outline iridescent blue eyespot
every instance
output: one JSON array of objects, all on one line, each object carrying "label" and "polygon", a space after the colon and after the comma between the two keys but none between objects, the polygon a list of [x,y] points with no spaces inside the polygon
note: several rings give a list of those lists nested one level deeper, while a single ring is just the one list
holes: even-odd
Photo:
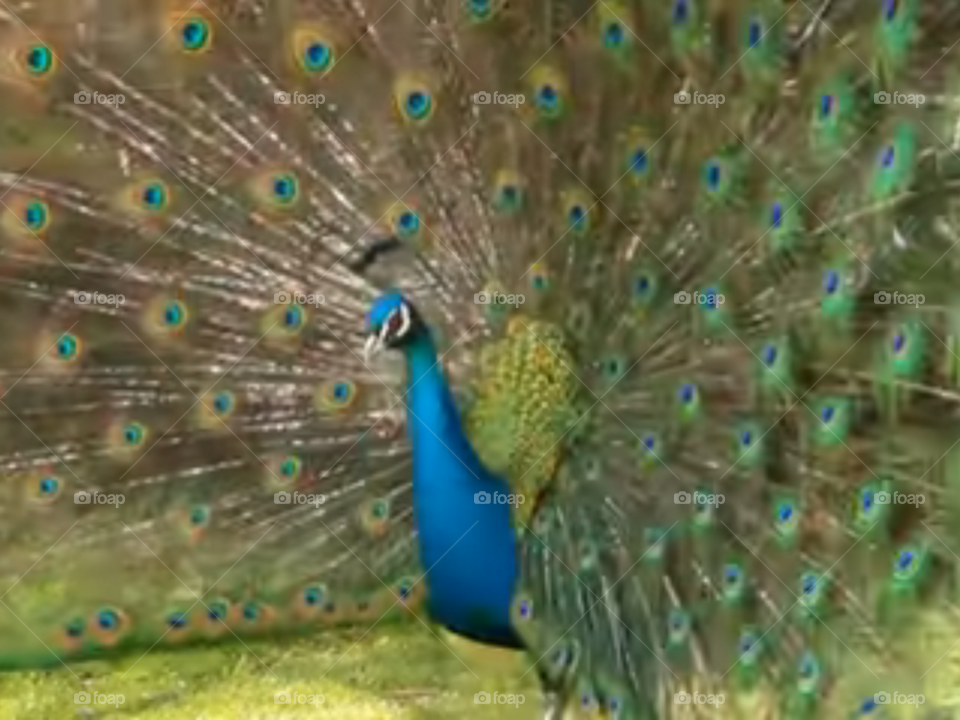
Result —
[{"label": "iridescent blue eyespot", "polygon": [[330,46],[323,42],[318,41],[308,45],[304,51],[304,63],[306,68],[311,71],[322,71],[328,68],[332,59],[332,52]]},{"label": "iridescent blue eyespot", "polygon": [[167,618],[167,624],[171,629],[178,630],[186,628],[188,621],[186,614],[178,611],[169,614]]},{"label": "iridescent blue eyespot", "polygon": [[54,57],[52,51],[47,47],[43,45],[34,45],[27,50],[26,57],[26,61],[27,67],[30,73],[36,75],[40,75],[48,73],[53,66]]},{"label": "iridescent blue eyespot", "polygon": [[124,442],[128,445],[136,445],[142,442],[144,433],[143,428],[139,423],[131,423],[124,426],[123,433]]},{"label": "iridescent blue eyespot", "polygon": [[774,202],[772,209],[772,225],[775,229],[781,227],[782,217],[782,205],[778,202]]},{"label": "iridescent blue eyespot", "polygon": [[822,118],[826,118],[830,116],[833,110],[835,101],[833,96],[828,94],[821,95],[820,106],[820,114]]},{"label": "iridescent blue eyespot", "polygon": [[417,120],[422,119],[428,115],[431,109],[432,100],[429,92],[422,90],[414,90],[407,94],[404,104],[406,114],[410,117]]},{"label": "iridescent blue eyespot", "polygon": [[828,270],[824,272],[822,284],[824,292],[829,295],[833,294],[838,290],[840,283],[840,274],[835,270]]},{"label": "iridescent blue eyespot", "polygon": [[773,365],[777,358],[777,350],[776,346],[771,344],[764,347],[762,353],[763,362],[767,365]]},{"label": "iridescent blue eyespot", "polygon": [[209,607],[207,615],[208,619],[215,622],[224,620],[226,616],[226,608],[223,603],[214,603]]},{"label": "iridescent blue eyespot", "polygon": [[162,184],[156,183],[151,183],[144,187],[142,193],[142,201],[145,209],[152,211],[162,210],[166,204],[166,189]]},{"label": "iridescent blue eyespot", "polygon": [[885,169],[892,167],[894,165],[895,157],[895,150],[893,146],[887,146],[880,151],[879,156],[879,162],[881,167]]},{"label": "iridescent blue eyespot", "polygon": [[575,230],[584,229],[586,217],[586,212],[582,205],[575,205],[569,209],[568,218],[570,228]]},{"label": "iridescent blue eyespot", "polygon": [[210,36],[210,27],[206,20],[199,18],[191,18],[184,23],[181,32],[182,48],[188,51],[196,51],[204,49],[208,44]]},{"label": "iridescent blue eyespot", "polygon": [[320,604],[323,596],[320,588],[314,587],[309,587],[304,592],[304,603],[309,606],[316,606]]},{"label": "iridescent blue eyespot", "polygon": [[243,606],[242,614],[246,621],[256,621],[259,616],[259,609],[257,605],[252,603],[248,603]]},{"label": "iridescent blue eyespot", "polygon": [[98,625],[101,630],[110,631],[117,629],[119,625],[119,616],[114,610],[100,610],[97,615],[97,621]]},{"label": "iridescent blue eyespot", "polygon": [[73,334],[64,334],[57,342],[56,350],[58,359],[63,360],[71,360],[76,357],[78,348],[78,340]]},{"label": "iridescent blue eyespot", "polygon": [[706,166],[706,183],[709,191],[713,192],[719,188],[722,176],[722,170],[720,164],[716,161],[709,161]]},{"label": "iridescent blue eyespot", "polygon": [[675,0],[672,11],[672,20],[674,24],[681,24],[686,22],[689,17],[689,7],[688,0]]},{"label": "iridescent blue eyespot", "polygon": [[538,90],[536,96],[537,105],[541,109],[547,111],[553,111],[557,109],[559,105],[559,94],[555,87],[549,84],[544,84]]},{"label": "iridescent blue eyespot", "polygon": [[604,33],[604,44],[609,48],[618,48],[624,42],[624,31],[622,26],[617,22],[611,22],[606,27]]},{"label": "iridescent blue eyespot", "polygon": [[862,502],[862,506],[864,511],[869,512],[873,505],[873,490],[864,490],[861,495]]},{"label": "iridescent blue eyespot", "polygon": [[288,173],[285,173],[274,176],[272,183],[272,191],[274,199],[279,203],[289,205],[298,198],[298,183],[297,178],[293,175]]},{"label": "iridescent blue eyespot", "polygon": [[39,486],[39,490],[42,495],[49,495],[56,494],[59,487],[58,479],[48,477],[40,480]]},{"label": "iridescent blue eyespot", "polygon": [[634,150],[630,167],[630,169],[633,173],[638,175],[646,173],[648,165],[647,149],[643,147],[639,147]]},{"label": "iridescent blue eyespot", "polygon": [[696,391],[695,385],[688,383],[684,383],[680,388],[678,392],[678,396],[681,402],[688,405],[694,398]]},{"label": "iridescent blue eyespot", "polygon": [[739,566],[733,565],[727,565],[725,572],[725,579],[728,584],[732,584],[737,582],[740,578],[741,574]]},{"label": "iridescent blue eyespot", "polygon": [[233,406],[233,398],[231,393],[227,392],[216,393],[213,403],[214,411],[218,414],[224,414],[230,412]]},{"label": "iridescent blue eyespot", "polygon": [[892,340],[894,353],[899,354],[903,349],[906,343],[906,337],[901,333],[894,334],[893,341]]},{"label": "iridescent blue eyespot", "polygon": [[68,623],[65,629],[66,635],[70,637],[75,638],[82,636],[84,629],[84,623],[82,619],[74,619]]},{"label": "iridescent blue eyespot", "polygon": [[890,21],[895,18],[897,10],[897,4],[896,0],[883,0],[882,4],[883,8],[883,16],[885,20]]},{"label": "iridescent blue eyespot", "polygon": [[874,697],[868,697],[863,700],[860,707],[860,714],[872,714],[877,706]]},{"label": "iridescent blue eyespot", "polygon": [[403,236],[409,236],[414,234],[419,230],[420,224],[419,216],[416,212],[409,210],[404,210],[398,217],[396,223],[396,229],[398,233]]},{"label": "iridescent blue eyespot", "polygon": [[759,43],[763,35],[763,31],[761,23],[756,19],[751,19],[748,30],[748,37],[749,47],[753,48]]},{"label": "iridescent blue eyespot", "polygon": [[45,203],[38,201],[32,201],[26,205],[24,213],[24,224],[32,231],[38,231],[43,229],[47,226],[48,211]]},{"label": "iridescent blue eyespot", "polygon": [[303,317],[303,311],[301,307],[296,305],[291,305],[286,308],[284,314],[284,323],[287,329],[299,329],[302,323]]},{"label": "iridescent blue eyespot", "polygon": [[816,588],[817,580],[816,576],[812,574],[808,574],[803,576],[802,581],[802,588],[803,594],[809,594],[813,593]]},{"label": "iridescent blue eyespot", "polygon": [[168,301],[164,307],[163,314],[163,321],[165,325],[173,327],[180,326],[183,322],[185,313],[182,304],[177,301]]},{"label": "iridescent blue eyespot", "polygon": [[824,406],[821,410],[821,419],[823,423],[829,423],[833,419],[834,415],[834,408],[831,406]]},{"label": "iridescent blue eyespot", "polygon": [[778,512],[779,519],[783,522],[788,522],[792,518],[794,513],[792,505],[788,503],[784,503],[780,505]]},{"label": "iridescent blue eyespot", "polygon": [[349,398],[350,393],[350,389],[347,383],[342,382],[334,383],[332,394],[335,400],[342,402]]},{"label": "iridescent blue eyespot", "polygon": [[488,18],[492,11],[492,5],[491,0],[467,0],[468,8],[472,16],[476,20],[482,20]]},{"label": "iridescent blue eyespot", "polygon": [[913,563],[915,556],[912,551],[903,551],[898,555],[897,562],[897,566],[899,570],[907,570]]},{"label": "iridescent blue eyespot", "polygon": [[520,617],[524,619],[528,619],[532,613],[532,604],[526,600],[521,600],[519,607],[519,611]]}]

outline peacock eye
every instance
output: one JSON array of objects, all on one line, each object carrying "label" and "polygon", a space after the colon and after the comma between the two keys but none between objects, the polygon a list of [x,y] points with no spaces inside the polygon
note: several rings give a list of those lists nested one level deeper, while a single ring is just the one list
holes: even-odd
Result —
[{"label": "peacock eye", "polygon": [[29,72],[34,75],[43,75],[49,72],[53,66],[53,53],[49,48],[43,45],[34,45],[26,52],[26,62]]},{"label": "peacock eye", "polygon": [[326,43],[320,42],[314,42],[309,45],[304,52],[304,57],[305,63],[308,69],[314,71],[326,70],[329,67],[332,56],[331,49]]},{"label": "peacock eye", "polygon": [[191,18],[185,22],[182,28],[181,33],[182,46],[184,50],[191,52],[202,50],[208,46],[210,39],[210,28],[208,23],[203,18]]}]

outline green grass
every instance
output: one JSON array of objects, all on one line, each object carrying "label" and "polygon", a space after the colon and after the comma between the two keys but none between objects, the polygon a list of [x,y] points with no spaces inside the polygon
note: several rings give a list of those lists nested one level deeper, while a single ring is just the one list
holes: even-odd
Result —
[{"label": "green grass", "polygon": [[[56,670],[0,674],[0,717],[16,720],[62,720],[66,718],[142,718],[146,720],[274,720],[300,718],[341,718],[355,720],[527,719],[538,716],[539,697],[535,672],[520,679],[530,662],[519,653],[480,646],[438,631],[439,639],[417,621],[378,626],[365,635],[366,627],[334,629],[310,638],[304,638],[182,650],[154,649],[145,654],[73,664]],[[519,706],[474,704],[474,694],[480,691],[523,694],[526,700]],[[83,691],[124,696],[123,704],[75,704],[73,694]],[[276,704],[273,694],[283,691],[324,696],[323,704]]]}]

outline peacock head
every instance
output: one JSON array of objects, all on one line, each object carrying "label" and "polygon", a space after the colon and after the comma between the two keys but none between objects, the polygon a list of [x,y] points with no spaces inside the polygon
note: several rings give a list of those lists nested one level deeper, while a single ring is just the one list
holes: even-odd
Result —
[{"label": "peacock head", "polygon": [[425,331],[425,326],[419,314],[412,304],[399,291],[390,291],[375,297],[367,314],[367,338],[364,351],[368,358],[385,348],[401,349]]}]

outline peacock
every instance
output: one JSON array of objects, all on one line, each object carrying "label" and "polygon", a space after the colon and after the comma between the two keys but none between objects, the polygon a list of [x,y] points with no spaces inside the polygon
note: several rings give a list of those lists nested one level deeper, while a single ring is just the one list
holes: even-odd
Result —
[{"label": "peacock", "polygon": [[343,624],[369,628],[406,618],[485,644],[522,651],[541,685],[543,717],[670,718],[924,717],[956,709],[960,532],[960,298],[951,279],[960,269],[960,71],[960,6],[952,0],[325,0],[0,1],[0,667],[57,668],[94,657],[141,656],[152,649],[321,633]]}]

